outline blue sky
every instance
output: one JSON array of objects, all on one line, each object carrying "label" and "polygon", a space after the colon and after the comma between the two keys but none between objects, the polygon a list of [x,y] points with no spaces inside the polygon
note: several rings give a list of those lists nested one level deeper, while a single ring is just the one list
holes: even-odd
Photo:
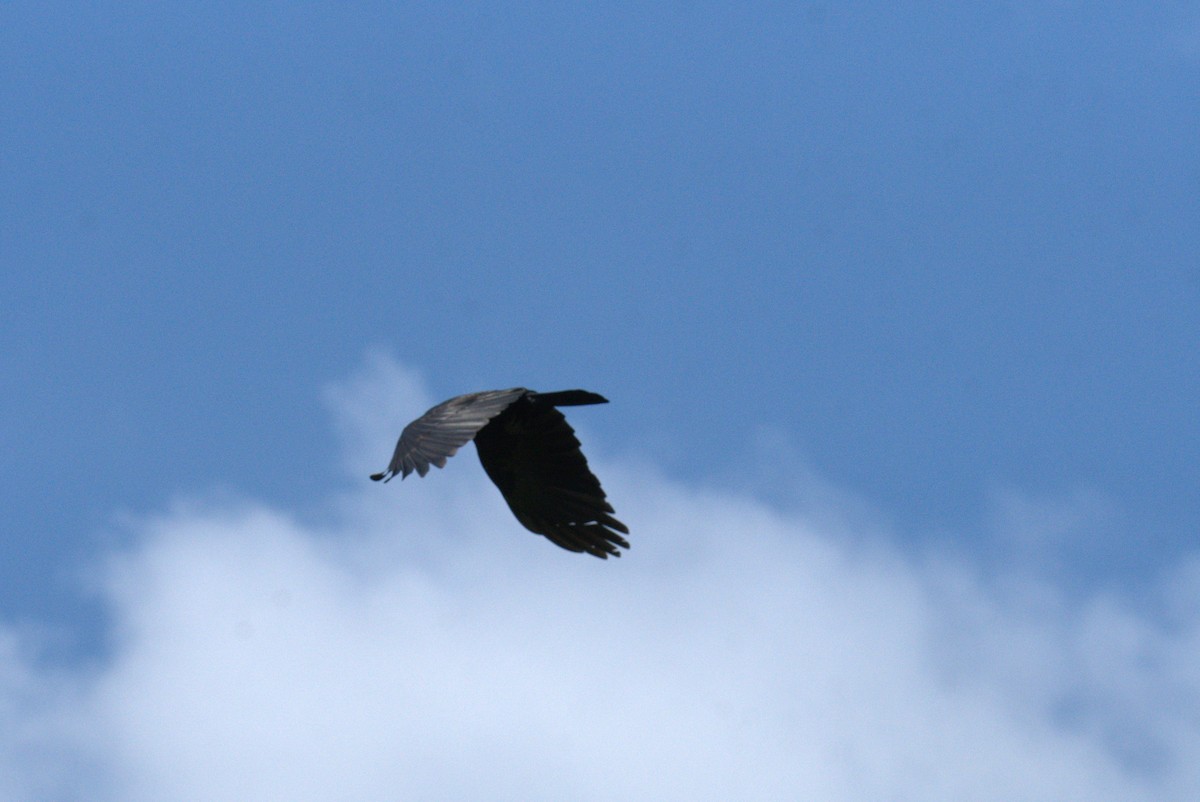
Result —
[{"label": "blue sky", "polygon": [[[489,569],[515,572],[533,588],[562,591],[556,571],[583,578],[585,599],[608,592],[647,603],[616,606],[645,624],[672,607],[650,590],[657,582],[688,599],[703,580],[725,577],[734,609],[740,580],[770,571],[782,600],[771,630],[798,649],[808,610],[844,608],[844,616],[813,630],[830,637],[886,638],[866,622],[895,603],[924,623],[911,632],[950,631],[960,657],[913,677],[933,695],[957,670],[984,698],[1049,678],[1023,699],[1038,727],[1020,729],[996,710],[970,707],[985,722],[1017,732],[998,766],[1076,754],[1062,733],[1092,742],[1076,772],[1188,799],[1200,784],[1181,767],[1196,745],[1159,718],[1174,709],[1199,711],[1200,687],[1183,668],[1168,677],[1137,674],[1138,655],[1184,666],[1200,631],[1200,11],[1194,4],[1053,3],[884,9],[879,4],[661,4],[579,9],[559,5],[7,4],[0,10],[0,469],[6,490],[0,543],[0,706],[29,711],[31,732],[57,732],[63,698],[88,699],[89,729],[125,719],[123,681],[137,688],[138,655],[167,655],[154,627],[137,617],[161,603],[162,618],[254,580],[258,541],[276,545],[297,583],[313,577],[313,621],[358,621],[355,604],[398,605],[398,618],[365,616],[373,636],[391,620],[417,625],[404,599],[424,599],[430,610],[489,604],[485,591],[505,591]],[[575,565],[507,519],[467,453],[449,464],[456,473],[382,487],[365,481],[382,468],[401,426],[431,403],[461,392],[518,385],[547,390],[585,386],[614,403],[573,413],[634,548],[619,564]],[[148,754],[50,737],[36,748],[98,770],[115,798],[173,798]],[[802,565],[827,552],[848,587],[881,589],[889,604],[849,605],[834,588],[809,598],[792,586],[815,579]],[[909,765],[886,727],[844,726],[866,765]],[[627,655],[630,684],[655,697],[648,666],[632,647],[653,641],[606,630],[586,645]],[[764,678],[802,677],[808,663],[800,652],[746,650],[747,665],[768,666]],[[962,643],[1041,655],[1038,667],[980,668]],[[777,790],[820,789],[823,798],[866,798],[836,773],[823,785],[780,769]],[[684,664],[711,645],[703,616],[657,664]],[[1122,682],[1087,659],[1114,637],[1131,655]],[[915,635],[876,659],[906,664],[931,646]],[[264,666],[284,663],[310,632],[262,651]],[[546,797],[595,795],[592,785],[544,786]],[[1077,688],[1063,678],[1084,664],[1096,675]],[[558,639],[570,626],[558,619],[532,621]],[[33,746],[0,740],[0,762]],[[739,791],[735,766],[710,787]],[[405,596],[405,582],[419,575],[428,596]],[[342,643],[347,662],[374,641]],[[488,620],[464,613],[466,639]],[[895,686],[854,687],[894,700]],[[385,567],[363,573],[366,552]]]}]

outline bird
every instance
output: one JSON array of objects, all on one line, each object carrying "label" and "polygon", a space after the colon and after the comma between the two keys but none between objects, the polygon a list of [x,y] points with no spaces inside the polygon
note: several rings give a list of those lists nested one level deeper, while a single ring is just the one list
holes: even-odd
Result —
[{"label": "bird", "polygon": [[423,478],[433,465],[440,468],[468,441],[473,440],[484,470],[499,490],[515,517],[524,527],[568,551],[590,554],[601,559],[621,556],[620,548],[630,549],[627,526],[614,517],[615,512],[581,450],[581,444],[558,407],[609,403],[605,396],[579,389],[542,393],[519,387],[464,394],[438,404],[404,427],[387,470],[369,476],[373,481],[387,481],[399,474],[402,480],[414,471]]}]

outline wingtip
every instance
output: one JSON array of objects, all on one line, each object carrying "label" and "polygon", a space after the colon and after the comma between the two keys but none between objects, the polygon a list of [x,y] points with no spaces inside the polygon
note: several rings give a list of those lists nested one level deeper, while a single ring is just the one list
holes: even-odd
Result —
[{"label": "wingtip", "polygon": [[385,472],[381,472],[370,475],[370,479],[377,482],[385,479]]},{"label": "wingtip", "polygon": [[529,392],[530,398],[555,406],[578,406],[609,403],[608,399],[597,393],[580,389],[542,393]]}]

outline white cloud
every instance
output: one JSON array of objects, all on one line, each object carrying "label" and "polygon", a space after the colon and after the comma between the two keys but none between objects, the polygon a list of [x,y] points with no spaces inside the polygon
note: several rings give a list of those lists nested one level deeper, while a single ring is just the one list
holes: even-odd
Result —
[{"label": "white cloud", "polygon": [[[781,512],[753,498],[682,486],[644,466],[592,461],[633,534],[626,558],[603,562],[559,550],[516,525],[467,448],[440,473],[383,486],[364,481],[334,502],[333,524],[314,525],[255,503],[181,504],[136,525],[135,545],[105,565],[103,588],[114,624],[112,657],[47,677],[22,637],[0,632],[0,710],[13,725],[0,738],[0,797],[135,800],[608,799],[1192,800],[1200,789],[1200,626],[1195,569],[1170,580],[1170,626],[1138,616],[1116,598],[1071,602],[1034,580],[991,581],[966,562],[908,558],[868,531],[848,537],[796,512]],[[330,391],[355,477],[380,467],[405,416],[423,411],[432,402],[413,374],[375,356],[361,375]]]}]

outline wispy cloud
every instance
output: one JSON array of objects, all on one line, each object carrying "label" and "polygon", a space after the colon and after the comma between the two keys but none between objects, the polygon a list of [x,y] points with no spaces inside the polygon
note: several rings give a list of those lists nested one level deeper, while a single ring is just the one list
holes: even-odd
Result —
[{"label": "wispy cloud", "polygon": [[[1119,598],[1066,599],[1042,579],[986,577],[965,558],[911,557],[869,530],[846,535],[812,517],[744,495],[694,488],[622,460],[592,461],[633,534],[630,554],[608,563],[561,551],[517,526],[468,452],[441,473],[384,487],[365,482],[335,499],[332,523],[314,524],[257,503],[182,503],[135,524],[134,544],[104,563],[102,588],[114,625],[109,658],[47,674],[26,641],[10,632],[0,637],[0,707],[10,725],[0,738],[0,796],[128,800],[487,798],[556,799],[774,799],[1065,800],[1192,799],[1200,789],[1200,607],[1182,602],[1200,591],[1197,572],[1180,571],[1163,589],[1173,611],[1168,622],[1137,614]],[[390,449],[397,422],[432,402],[414,374],[377,355],[360,375],[329,391],[353,471],[365,475]]]}]

